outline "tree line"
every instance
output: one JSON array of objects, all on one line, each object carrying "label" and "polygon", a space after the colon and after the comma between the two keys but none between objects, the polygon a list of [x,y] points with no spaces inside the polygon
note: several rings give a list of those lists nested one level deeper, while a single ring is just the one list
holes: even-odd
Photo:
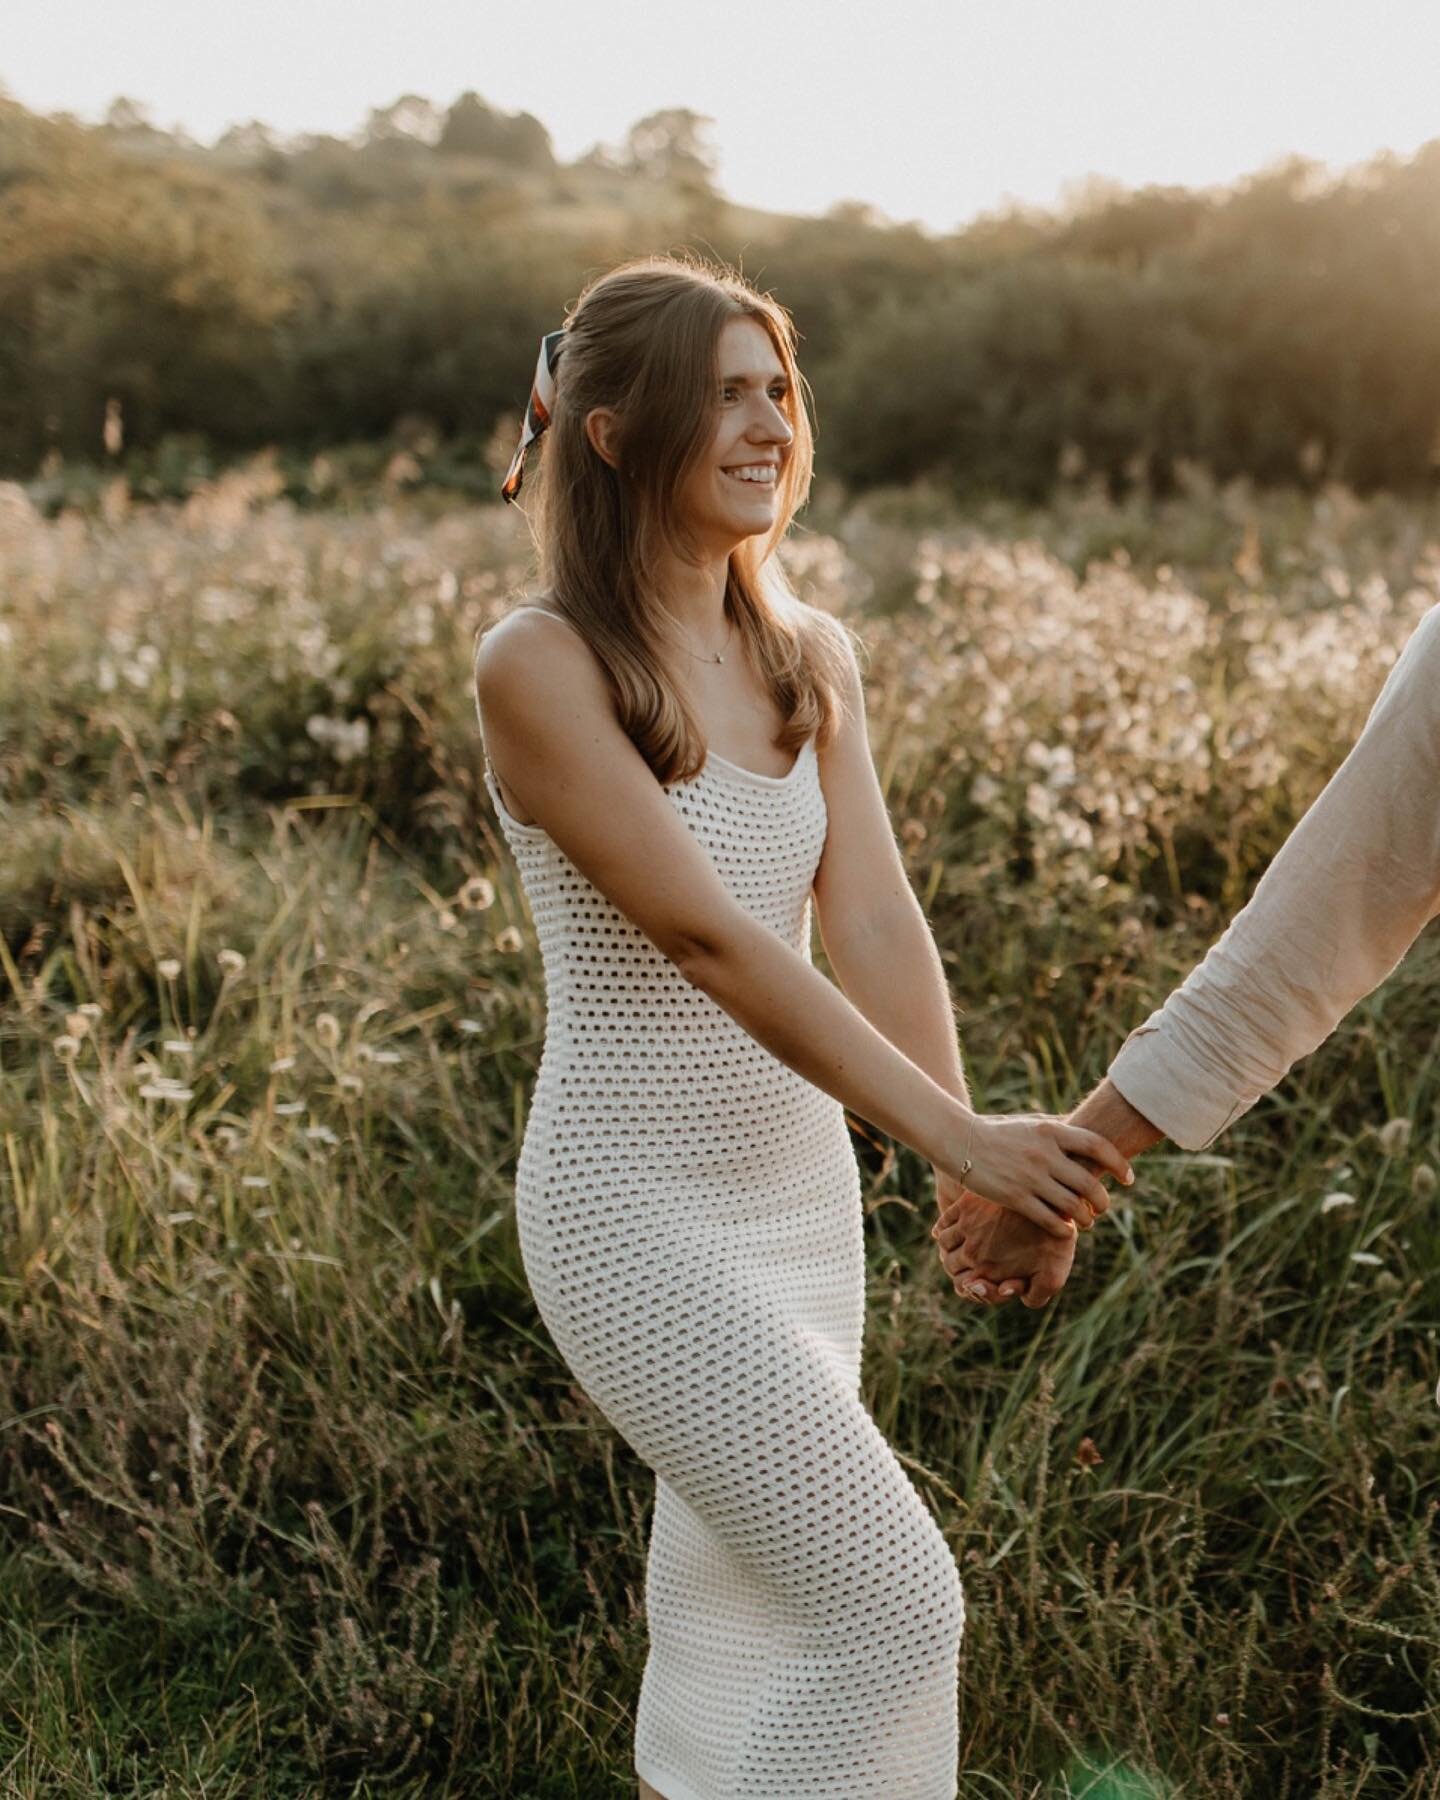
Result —
[{"label": "tree line", "polygon": [[736,263],[793,310],[817,404],[819,467],[854,489],[926,478],[956,491],[1044,497],[1061,473],[1093,472],[1115,488],[1140,480],[1166,492],[1189,463],[1267,483],[1344,481],[1361,491],[1433,487],[1440,465],[1440,138],[1406,159],[1388,153],[1338,176],[1297,157],[1221,190],[1095,188],[1064,210],[1011,209],[942,236],[844,201],[820,218],[770,214],[736,205],[719,192],[704,118],[673,108],[636,123],[623,143],[561,163],[542,122],[467,93],[445,110],[414,94],[373,112],[355,136],[280,138],[255,121],[206,146],[152,125],[138,105],[118,100],[102,125],[39,115],[0,97],[0,472],[23,480],[58,458],[104,462],[185,440],[223,458],[273,443],[304,451],[399,439],[438,445],[493,486],[498,441],[524,402],[539,336],[555,326],[589,274],[639,250],[689,248]]}]

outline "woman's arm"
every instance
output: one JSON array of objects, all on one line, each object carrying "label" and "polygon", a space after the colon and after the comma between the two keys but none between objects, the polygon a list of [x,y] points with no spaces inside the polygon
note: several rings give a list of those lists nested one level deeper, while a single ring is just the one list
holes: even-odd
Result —
[{"label": "woman's arm", "polygon": [[535,612],[519,612],[486,634],[475,659],[476,696],[491,759],[502,765],[506,784],[586,880],[649,937],[680,971],[782,1062],[858,1114],[958,1176],[969,1155],[971,1186],[1061,1235],[1070,1229],[1065,1220],[1088,1214],[1081,1197],[1104,1189],[1073,1154],[1096,1157],[1124,1175],[1125,1163],[1102,1138],[1056,1119],[980,1119],[883,1037],[821,972],[736,901],[618,723],[601,667],[576,633]]}]

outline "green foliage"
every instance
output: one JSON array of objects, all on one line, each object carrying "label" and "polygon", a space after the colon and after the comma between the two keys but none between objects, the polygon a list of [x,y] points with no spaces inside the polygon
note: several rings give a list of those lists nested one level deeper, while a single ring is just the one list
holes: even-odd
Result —
[{"label": "green foliage", "polygon": [[818,401],[820,470],[857,490],[925,478],[973,502],[991,494],[1040,500],[1064,471],[1085,468],[1117,494],[1139,480],[1161,495],[1183,489],[1185,466],[1282,485],[1340,480],[1356,491],[1433,489],[1440,446],[1440,139],[1405,160],[1385,154],[1339,178],[1293,158],[1218,193],[1097,187],[1063,215],[1001,214],[943,238],[842,203],[823,219],[786,218],[732,205],[717,190],[708,119],[679,107],[638,120],[621,145],[561,166],[540,120],[501,112],[470,90],[445,112],[413,93],[373,111],[354,141],[315,135],[283,144],[258,123],[233,129],[211,150],[157,130],[127,101],[95,130],[41,118],[0,100],[0,469],[26,477],[46,458],[117,461],[101,435],[110,401],[127,449],[151,455],[164,438],[191,433],[224,457],[278,442],[310,452],[357,439],[386,440],[418,416],[444,439],[485,445],[522,410],[536,347],[592,272],[641,251],[689,246],[742,265],[792,308]]},{"label": "green foliage", "polygon": [[[0,759],[0,1481],[6,1660],[0,1758],[15,1796],[624,1795],[644,1642],[641,1600],[650,1479],[576,1388],[534,1313],[513,1228],[512,1170],[544,1032],[542,971],[519,884],[480,786],[469,650],[526,572],[524,525],[500,507],[300,510],[272,458],[210,478],[180,503],[131,508],[122,482],[52,521],[0,487],[1,650]],[[954,1545],[969,1600],[960,1697],[964,1797],[1433,1796],[1440,1617],[1435,1449],[1440,945],[1432,939],[1211,1156],[1150,1155],[1049,1313],[960,1311],[929,1247],[927,1170],[857,1134],[869,1221],[865,1396]],[[937,490],[879,490],[850,507],[826,490],[787,554],[797,582],[866,640],[871,742],[902,847],[963,1012],[968,1067],[990,1107],[1062,1106],[1100,1073],[1124,1031],[1192,965],[1342,754],[1411,620],[1440,594],[1440,513],[1394,500],[1209,488],[1159,503],[1076,481],[1042,512],[1005,499],[962,510]]]}]

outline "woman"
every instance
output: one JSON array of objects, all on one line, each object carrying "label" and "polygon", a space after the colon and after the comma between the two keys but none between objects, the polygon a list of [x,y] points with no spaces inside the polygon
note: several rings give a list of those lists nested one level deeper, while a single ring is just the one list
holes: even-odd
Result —
[{"label": "woman", "polygon": [[[650,1643],[635,1727],[640,1794],[670,1800],[789,1800],[806,1795],[951,1800],[956,1784],[956,1659],[964,1608],[954,1557],[859,1396],[864,1283],[860,1189],[845,1107],[928,1156],[946,1195],[968,1186],[1064,1238],[1107,1206],[1103,1185],[1081,1157],[1128,1179],[1128,1166],[1107,1140],[1048,1117],[980,1118],[970,1111],[941,964],[901,866],[868,749],[859,671],[845,632],[790,593],[773,553],[809,486],[811,443],[788,314],[728,272],[649,258],[602,275],[543,346],[526,429],[504,491],[519,493],[527,444],[546,430],[535,523],[545,598],[497,622],[478,645],[474,672],[490,794],[521,873],[546,969],[547,1033],[515,1180],[520,1249],[542,1318],[578,1382],[658,1478],[645,1584]],[[811,896],[844,994],[809,962]]]}]

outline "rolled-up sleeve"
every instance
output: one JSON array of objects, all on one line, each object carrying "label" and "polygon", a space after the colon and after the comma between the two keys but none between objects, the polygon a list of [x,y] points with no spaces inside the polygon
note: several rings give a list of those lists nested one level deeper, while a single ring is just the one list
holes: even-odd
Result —
[{"label": "rolled-up sleeve", "polygon": [[1129,1103],[1182,1148],[1202,1149],[1327,1037],[1346,1013],[1392,971],[1428,921],[1440,913],[1440,612],[1438,605],[1425,616],[1396,662],[1349,756],[1274,858],[1249,902],[1182,985],[1127,1039],[1109,1069],[1110,1080]]}]

